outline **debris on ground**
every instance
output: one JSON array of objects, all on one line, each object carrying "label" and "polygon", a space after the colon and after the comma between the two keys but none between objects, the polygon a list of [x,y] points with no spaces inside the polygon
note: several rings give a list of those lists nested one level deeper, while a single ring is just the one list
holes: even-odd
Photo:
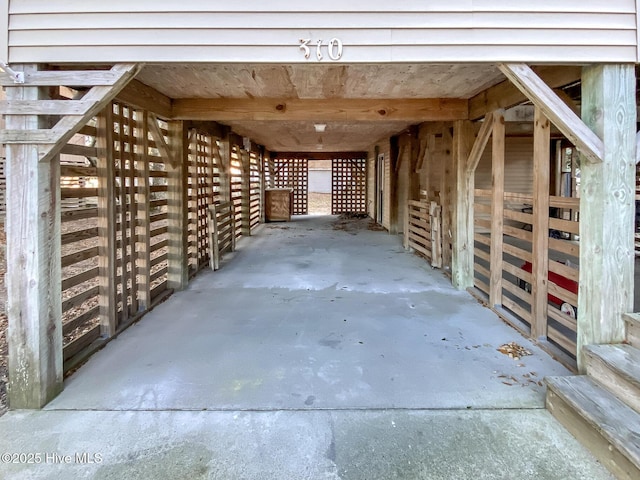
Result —
[{"label": "debris on ground", "polygon": [[515,360],[519,360],[521,357],[526,356],[532,355],[532,353],[528,350],[514,342],[511,342],[506,344],[501,345],[497,350]]},{"label": "debris on ground", "polygon": [[373,231],[386,231],[386,228],[381,225],[377,223],[373,220],[371,219],[368,225],[368,230]]},{"label": "debris on ground", "polygon": [[333,230],[339,230],[349,232],[353,234],[357,231],[367,229],[369,216],[365,213],[354,213],[349,212],[341,214],[334,222],[332,226]]}]

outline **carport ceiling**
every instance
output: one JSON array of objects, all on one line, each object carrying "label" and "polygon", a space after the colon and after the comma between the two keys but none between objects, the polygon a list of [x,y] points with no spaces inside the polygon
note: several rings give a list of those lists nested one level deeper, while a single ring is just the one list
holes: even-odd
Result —
[{"label": "carport ceiling", "polygon": [[[399,132],[419,121],[404,119],[386,119],[366,120],[349,118],[328,120],[316,117],[311,107],[306,118],[304,109],[296,118],[277,120],[260,114],[265,109],[264,100],[283,103],[297,101],[304,107],[309,102],[321,109],[328,104],[330,109],[340,109],[342,100],[363,108],[379,108],[374,101],[393,99],[467,99],[505,79],[495,65],[467,64],[454,65],[426,64],[417,65],[311,64],[282,65],[212,64],[164,64],[145,66],[136,79],[182,104],[200,109],[200,119],[211,119],[230,126],[238,134],[249,137],[273,151],[318,151],[322,145],[321,151],[363,151],[376,141]],[[207,115],[208,104],[202,99],[235,99],[243,108],[234,115],[221,111]],[[315,131],[314,123],[326,123],[326,131],[320,134]],[[198,100],[189,104],[189,99]]]}]

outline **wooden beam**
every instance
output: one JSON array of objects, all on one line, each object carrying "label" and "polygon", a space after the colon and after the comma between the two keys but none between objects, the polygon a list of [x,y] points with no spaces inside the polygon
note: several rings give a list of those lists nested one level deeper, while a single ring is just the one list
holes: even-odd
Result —
[{"label": "wooden beam", "polygon": [[635,102],[636,82],[634,65],[599,65],[586,67],[583,74],[582,108],[584,121],[604,140],[603,162],[598,164],[581,162],[580,227],[580,259],[577,333],[578,367],[582,373],[585,369],[583,346],[591,344],[617,343],[625,338],[625,329],[622,315],[632,311],[634,295],[634,243],[633,238],[635,211],[635,160],[636,108]]},{"label": "wooden beam", "polygon": [[[120,77],[119,73],[111,70],[52,70],[50,71],[38,71],[25,74],[25,86],[51,86],[55,87],[59,86],[78,87],[109,86],[117,82]],[[8,87],[15,86],[15,83],[8,75],[0,73],[0,85]]]},{"label": "wooden beam", "polygon": [[81,115],[87,110],[94,106],[95,102],[83,100],[14,100],[12,101],[0,101],[0,112],[6,115]]},{"label": "wooden beam", "polygon": [[165,119],[171,119],[171,99],[165,95],[135,79],[129,82],[124,88],[118,92],[116,99],[121,102],[153,113]]},{"label": "wooden beam", "polygon": [[470,173],[474,173],[481,158],[493,130],[493,112],[489,112],[485,117],[475,141],[464,166],[464,170]]},{"label": "wooden beam", "polygon": [[135,162],[136,167],[137,185],[134,196],[136,205],[136,226],[132,229],[135,233],[135,247],[136,251],[135,260],[135,267],[138,284],[138,311],[146,311],[150,309],[152,301],[151,292],[151,258],[150,254],[151,238],[150,220],[151,212],[151,195],[149,155],[149,131],[153,125],[162,138],[166,152],[166,159],[173,160],[174,156],[168,147],[157,124],[157,120],[153,114],[145,110],[143,116],[141,130],[138,141],[141,145],[140,160]]},{"label": "wooden beam", "polygon": [[576,147],[589,161],[597,163],[602,161],[603,151],[603,142],[553,91],[530,67],[524,64],[500,64],[499,68],[511,82],[527,96],[545,115]]},{"label": "wooden beam", "polygon": [[[480,93],[469,100],[469,120],[476,120],[497,109],[507,109],[524,102],[528,100],[527,96],[522,93],[519,89],[508,80],[503,82]],[[561,67],[553,66],[534,67],[534,70],[544,81],[548,85],[552,88],[559,88],[574,83],[579,82],[581,77],[581,67],[575,66],[565,66]]]},{"label": "wooden beam", "polygon": [[112,106],[111,105],[98,116],[97,133],[96,139],[97,145],[98,207],[98,231],[99,253],[98,263],[99,271],[99,302],[101,334],[107,338],[113,336],[116,332],[117,325],[116,276],[116,233],[115,228],[116,218],[114,156],[114,135]]},{"label": "wooden beam", "polygon": [[495,114],[493,118],[492,151],[492,193],[491,216],[490,277],[489,303],[492,308],[502,304],[502,280],[503,246],[504,199],[505,155],[505,132],[504,117],[500,114]]},{"label": "wooden beam", "polygon": [[549,202],[550,180],[550,145],[550,122],[542,112],[540,108],[536,107],[534,123],[533,186],[533,210],[532,275],[531,336],[535,339],[545,339],[547,335],[548,296],[549,242]]},{"label": "wooden beam", "polygon": [[[470,153],[475,149],[473,124],[469,121],[458,121],[454,123],[453,146],[453,156],[455,164],[456,186],[453,213],[453,245],[451,270],[452,274],[452,283],[455,288],[462,290],[473,287],[474,283],[474,224],[473,209],[475,177],[475,169],[468,169]],[[492,116],[484,121],[492,124],[493,120]]]},{"label": "wooden beam", "polygon": [[188,134],[183,121],[170,121],[169,126],[169,133],[170,147],[176,162],[165,166],[168,171],[167,181],[168,185],[168,272],[167,279],[169,289],[182,290],[187,287],[189,279],[188,256]]},{"label": "wooden beam", "polygon": [[[6,149],[7,161],[6,181],[7,203],[6,226],[7,297],[9,364],[9,404],[14,409],[40,409],[63,389],[62,315],[61,306],[61,254],[59,176],[59,162],[39,163],[38,149],[31,145],[9,144]],[[7,117],[6,124],[9,129],[30,130],[49,126],[40,124],[37,115],[13,115]],[[35,87],[15,87],[7,90],[8,100],[37,100],[41,92]],[[36,71],[38,67],[25,65],[21,67],[26,72]]]},{"label": "wooden beam", "polygon": [[172,117],[176,119],[192,120],[238,121],[242,120],[263,121],[279,120],[284,121],[394,121],[413,122],[466,119],[468,115],[468,105],[466,100],[458,99],[270,99],[266,98],[242,99],[221,98],[217,99],[177,99],[173,101]]},{"label": "wooden beam", "polygon": [[161,155],[168,160],[168,162],[174,167],[176,163],[175,152],[170,149],[163,134],[158,126],[157,117],[152,113],[148,113],[147,118],[147,127]]},{"label": "wooden beam", "polygon": [[450,131],[450,125],[443,125],[442,131],[443,153],[443,169],[441,179],[440,196],[441,200],[442,226],[442,263],[443,267],[451,267],[452,261],[452,250],[451,245],[453,240],[452,236],[453,212],[455,197],[456,179],[454,159],[452,154],[453,146],[453,137]]}]

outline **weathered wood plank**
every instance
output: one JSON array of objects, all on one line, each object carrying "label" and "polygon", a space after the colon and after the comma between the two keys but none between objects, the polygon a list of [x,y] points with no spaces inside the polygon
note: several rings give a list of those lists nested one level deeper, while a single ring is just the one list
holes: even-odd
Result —
[{"label": "weathered wood plank", "polygon": [[74,116],[65,116],[61,118],[52,130],[56,136],[54,145],[45,148],[40,151],[41,161],[46,161],[56,154],[81,127],[100,112],[133,77],[139,72],[141,65],[137,64],[117,64],[110,70],[119,75],[119,79],[109,86],[98,86],[94,87],[85,94],[81,101],[90,102],[91,106],[84,111],[82,115]]},{"label": "weathered wood plank", "polygon": [[503,236],[504,214],[504,187],[505,145],[505,131],[504,118],[501,113],[496,113],[493,117],[492,154],[492,205],[491,220],[492,224],[490,253],[491,257],[490,270],[491,274],[490,281],[490,297],[489,301],[491,306],[501,305],[502,295],[502,271],[501,267],[503,259]]},{"label": "weathered wood plank", "polygon": [[98,236],[98,227],[93,227],[95,228],[90,228],[66,233],[61,236],[61,245],[65,245],[79,241],[89,239]]},{"label": "weathered wood plank", "polygon": [[100,338],[100,325],[98,325],[82,335],[64,346],[64,350],[63,353],[65,362],[70,359],[76,355],[82,352],[82,350],[90,346],[92,343]]},{"label": "weathered wood plank", "polygon": [[544,338],[547,334],[548,300],[547,290],[549,265],[548,246],[549,232],[549,199],[550,177],[550,122],[538,106],[535,110],[534,127],[533,210],[532,249],[532,295],[533,301],[531,305],[532,313],[531,336],[535,339]]},{"label": "weathered wood plank", "polygon": [[166,119],[170,119],[172,114],[171,109],[171,99],[152,88],[134,79],[127,84],[116,96],[117,100],[132,106],[142,109],[160,116]]},{"label": "weathered wood plank", "polygon": [[259,121],[378,121],[383,120],[413,122],[462,120],[468,118],[468,104],[466,100],[441,98],[433,99],[352,99],[345,98],[333,99],[271,99],[267,98],[237,99],[227,98],[209,99],[196,98],[192,99],[173,99],[172,118],[179,120],[210,120],[223,122],[244,120]]},{"label": "weathered wood plank", "polygon": [[94,106],[95,101],[77,100],[12,100],[10,101],[0,101],[0,113],[6,115],[81,115],[87,110]]},{"label": "weathered wood plank", "polygon": [[188,138],[188,131],[183,121],[171,121],[169,125],[169,144],[174,160],[173,165],[169,162],[165,165],[168,175],[167,179],[168,189],[167,197],[168,215],[168,265],[167,284],[168,288],[178,291],[187,287],[189,279],[188,256],[188,157],[187,147],[189,143]]},{"label": "weathered wood plank", "polygon": [[624,339],[625,328],[621,315],[633,310],[634,249],[633,238],[635,211],[634,193],[635,189],[635,154],[636,118],[635,91],[636,86],[635,69],[632,65],[600,65],[584,68],[582,108],[585,121],[604,141],[604,159],[599,165],[582,161],[581,172],[580,271],[578,317],[578,367],[583,370],[582,346],[591,344],[618,343]]},{"label": "weathered wood plank", "polygon": [[[108,70],[87,70],[83,71],[79,70],[70,70],[68,71],[41,71],[25,74],[24,86],[36,86],[41,87],[54,86],[86,87],[101,86],[109,86],[114,84],[120,77],[119,73]],[[0,85],[7,87],[15,86],[15,82],[5,76],[0,76]]]},{"label": "weathered wood plank", "polygon": [[[61,295],[59,165],[58,161],[39,163],[38,149],[32,145],[9,144],[6,149],[6,196],[7,200],[6,229],[7,294],[8,334],[9,403],[13,409],[40,409],[62,390],[63,371]],[[40,124],[37,116],[10,115],[5,119],[8,130],[28,131],[48,126]],[[38,100],[40,91],[34,87],[13,87],[7,90],[7,100]],[[37,71],[37,66],[25,65],[22,69],[27,73]]]},{"label": "weathered wood plank", "polygon": [[474,235],[474,211],[473,206],[475,185],[474,168],[468,167],[479,139],[474,140],[474,132],[471,122],[465,121],[456,121],[454,125],[453,146],[453,159],[455,163],[455,176],[456,180],[454,206],[452,263],[451,268],[453,286],[462,291],[473,286],[474,261],[473,257]]},{"label": "weathered wood plank", "polygon": [[629,345],[618,344],[616,345],[592,345],[584,347],[587,374],[597,381],[627,405],[640,413],[640,350]]},{"label": "weathered wood plank", "polygon": [[99,286],[91,287],[84,291],[79,293],[68,299],[62,302],[62,311],[65,312],[72,308],[78,307],[87,300],[99,294]]},{"label": "weathered wood plank", "polygon": [[474,173],[485,149],[493,130],[493,112],[489,112],[485,117],[478,134],[474,142],[465,165],[465,170],[471,173]]},{"label": "weathered wood plank", "polygon": [[636,348],[640,348],[640,313],[630,313],[622,315],[625,322],[626,328],[626,339],[630,344]]},{"label": "weathered wood plank", "polygon": [[621,480],[633,480],[640,477],[640,445],[636,439],[640,433],[640,421],[637,414],[618,399],[585,376],[573,377],[549,377],[545,379],[548,389],[546,404],[548,410],[610,470]]},{"label": "weathered wood plank", "polygon": [[[469,120],[476,120],[497,109],[507,109],[524,102],[528,100],[526,95],[523,94],[514,84],[507,80],[478,94],[469,100]],[[552,88],[556,88],[575,83],[581,79],[581,68],[577,66],[565,66],[561,67],[555,66],[545,66],[537,67],[533,70],[542,78],[544,82]]]},{"label": "weathered wood plank", "polygon": [[579,150],[589,160],[594,163],[601,163],[603,156],[603,144],[601,139],[579,118],[531,68],[524,64],[500,64],[499,68],[544,114]]},{"label": "weathered wood plank", "polygon": [[99,267],[95,267],[70,277],[66,278],[62,280],[62,290],[67,290],[65,289],[71,288],[94,278],[99,275]]},{"label": "weathered wood plank", "polygon": [[[137,205],[136,226],[135,230],[136,234],[136,257],[135,261],[136,269],[136,279],[138,283],[138,311],[145,311],[151,308],[151,281],[150,252],[149,248],[151,240],[150,215],[151,193],[149,173],[150,169],[147,157],[142,162],[138,162],[136,175],[138,184],[135,195],[135,200]],[[142,128],[137,142],[141,145],[143,157],[147,155],[149,150],[149,132],[154,125],[161,137],[155,141],[165,140],[160,131],[155,116],[144,110],[143,115]],[[169,156],[170,152],[165,142],[165,155]]]}]

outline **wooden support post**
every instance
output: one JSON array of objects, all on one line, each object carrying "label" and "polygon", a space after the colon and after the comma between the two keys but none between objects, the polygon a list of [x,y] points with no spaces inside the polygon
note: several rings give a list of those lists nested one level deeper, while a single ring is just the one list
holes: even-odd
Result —
[{"label": "wooden support post", "polygon": [[534,147],[533,204],[532,286],[532,312],[531,335],[534,339],[544,339],[547,335],[548,296],[548,276],[549,258],[548,254],[549,240],[549,203],[550,181],[550,122],[540,109],[536,106],[534,124]]},{"label": "wooden support post", "polygon": [[[38,146],[33,144],[10,144],[6,150],[7,213],[6,218],[7,248],[6,253],[7,268],[9,373],[9,407],[16,409],[40,409],[63,389],[63,366],[61,292],[61,265],[59,162],[55,156],[50,162],[39,162]],[[42,128],[36,115],[7,115],[5,128],[16,131],[28,131]],[[38,100],[40,93],[38,87],[8,87],[7,100]],[[37,66],[25,65],[18,68],[28,74],[37,71]]]},{"label": "wooden support post", "polygon": [[251,176],[250,153],[242,148],[239,153],[240,157],[242,173],[241,174],[241,230],[242,236],[251,236],[251,212],[250,208],[251,200]]},{"label": "wooden support post", "polygon": [[260,223],[266,223],[265,195],[266,184],[265,175],[266,177],[265,160],[265,155],[267,154],[264,147],[261,145],[258,160],[260,176]]},{"label": "wooden support post", "polygon": [[98,188],[98,228],[99,256],[98,260],[99,272],[99,301],[101,332],[103,337],[110,337],[116,333],[117,323],[116,274],[116,227],[115,183],[113,106],[111,102],[98,117],[96,144],[98,153],[97,162]]},{"label": "wooden support post", "polygon": [[167,163],[168,176],[168,288],[181,291],[187,287],[189,278],[188,259],[188,133],[183,121],[170,121],[169,126],[169,144],[174,162]]},{"label": "wooden support post", "polygon": [[232,200],[231,185],[231,176],[230,172],[231,162],[231,154],[232,146],[230,136],[226,135],[221,141],[220,158],[221,158],[220,173],[220,190],[221,202],[228,202]]},{"label": "wooden support post", "polygon": [[390,163],[388,185],[389,183],[389,233],[393,235],[397,235],[399,231],[398,224],[399,220],[398,215],[398,174],[396,168],[400,160],[399,155],[400,154],[398,142],[398,137],[396,136],[390,138],[390,156],[388,160]]},{"label": "wooden support post", "polygon": [[505,137],[505,130],[504,117],[502,113],[495,113],[493,117],[492,150],[492,183],[491,228],[490,265],[490,289],[489,302],[492,307],[502,305],[502,276],[503,254],[504,190]]},{"label": "wooden support post", "polygon": [[453,146],[453,157],[455,165],[456,184],[453,214],[453,223],[452,279],[452,283],[455,288],[462,290],[473,287],[474,283],[474,218],[473,213],[475,174],[475,168],[469,171],[468,164],[469,155],[473,146],[474,136],[473,124],[468,121],[458,121],[454,123]]},{"label": "wooden support post", "polygon": [[452,251],[451,244],[453,240],[452,235],[453,225],[453,203],[455,199],[455,171],[454,158],[452,154],[453,144],[453,137],[450,131],[450,126],[446,123],[442,129],[443,170],[441,180],[440,193],[442,213],[442,256],[443,268],[451,268],[452,262]]},{"label": "wooden support post", "polygon": [[136,219],[131,231],[135,233],[136,244],[136,269],[138,286],[138,311],[147,311],[151,306],[151,271],[150,246],[151,242],[150,225],[150,192],[149,159],[148,155],[149,149],[149,124],[157,125],[155,116],[150,118],[147,111],[143,111],[142,118],[135,119],[143,124],[138,129],[137,135],[140,140],[142,151],[136,162],[137,177],[138,183],[135,196],[137,207]]},{"label": "wooden support post", "polygon": [[443,237],[441,224],[442,212],[442,207],[435,202],[431,201],[429,205],[429,209],[431,232],[430,230],[431,238],[431,265],[435,268],[442,268],[442,257]]},{"label": "wooden support post", "polygon": [[581,372],[586,368],[582,346],[592,344],[620,343],[626,335],[622,314],[630,312],[633,308],[634,290],[634,245],[633,238],[635,202],[635,177],[636,85],[634,65],[596,65],[583,68],[582,118],[603,142],[602,163],[590,162],[584,156],[581,161],[580,228],[580,260],[577,332],[578,367]]}]

